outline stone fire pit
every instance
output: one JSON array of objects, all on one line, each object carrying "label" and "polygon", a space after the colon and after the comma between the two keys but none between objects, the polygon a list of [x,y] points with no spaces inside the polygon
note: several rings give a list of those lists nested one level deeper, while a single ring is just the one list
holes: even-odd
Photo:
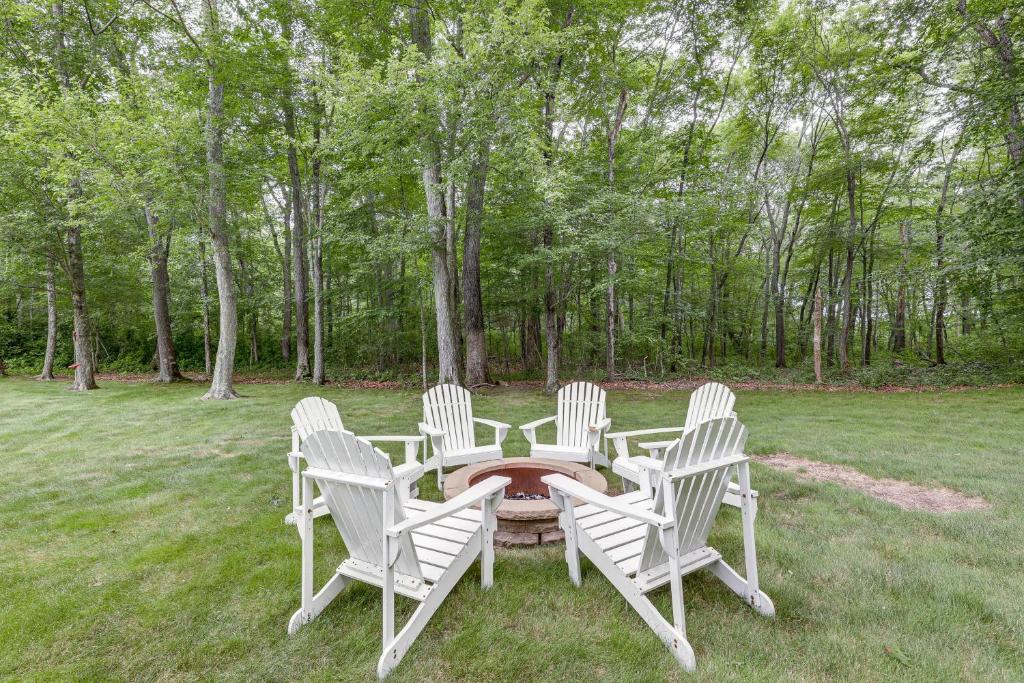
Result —
[{"label": "stone fire pit", "polygon": [[[564,474],[601,493],[606,493],[608,486],[605,478],[585,464],[536,458],[517,457],[483,462],[461,468],[446,478],[443,492],[446,499],[451,499],[489,476],[506,476],[513,480],[506,489],[506,497],[496,511],[498,526],[494,538],[496,545],[533,545],[564,540],[564,534],[558,526],[558,507],[547,498],[549,492],[540,477],[555,473]],[[577,500],[574,505],[583,504]]]}]

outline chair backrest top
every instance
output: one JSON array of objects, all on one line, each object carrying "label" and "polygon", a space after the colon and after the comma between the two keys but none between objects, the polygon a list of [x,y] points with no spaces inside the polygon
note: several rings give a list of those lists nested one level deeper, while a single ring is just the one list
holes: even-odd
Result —
[{"label": "chair backrest top", "polygon": [[337,407],[332,401],[316,396],[312,396],[300,400],[291,411],[291,419],[301,442],[314,432],[323,429],[344,430],[344,426]]},{"label": "chair backrest top", "polygon": [[[719,468],[713,468],[681,478],[673,483],[674,499],[669,498],[667,485],[659,485],[655,491],[654,510],[659,514],[671,517],[677,522],[674,529],[680,556],[705,546],[710,530],[736,466],[733,460]],[[665,472],[698,465],[713,465],[715,461],[742,454],[747,438],[747,429],[734,416],[708,420],[687,431],[665,451]],[[659,531],[651,526],[647,533],[640,565],[641,572],[667,561],[667,557],[658,536]]]},{"label": "chair backrest top", "polygon": [[442,441],[445,451],[451,451],[466,449],[475,447],[475,433],[473,421],[472,395],[466,388],[452,384],[442,384],[433,387],[423,394],[424,421],[427,425],[445,431]]},{"label": "chair backrest top", "polygon": [[574,382],[561,388],[557,395],[556,434],[556,445],[581,448],[586,446],[589,427],[603,420],[606,416],[606,392],[597,385],[587,382]]},{"label": "chair backrest top", "polygon": [[[387,524],[397,523],[406,519],[394,485],[385,490],[357,483],[341,483],[318,479],[317,483],[351,558],[378,566],[382,564],[383,535],[385,526],[384,511],[385,496],[390,496],[392,519]],[[341,474],[355,475],[386,481],[394,481],[393,469],[387,456],[366,441],[345,430],[323,429],[310,433],[302,445],[302,452],[310,467],[322,469]],[[417,578],[422,578],[416,554],[408,534],[401,539],[401,549],[395,571]]]},{"label": "chair backrest top", "polygon": [[709,382],[696,389],[690,396],[685,425],[685,429],[690,429],[707,420],[722,417],[727,417],[732,412],[736,398],[733,392],[725,385],[715,382]]}]

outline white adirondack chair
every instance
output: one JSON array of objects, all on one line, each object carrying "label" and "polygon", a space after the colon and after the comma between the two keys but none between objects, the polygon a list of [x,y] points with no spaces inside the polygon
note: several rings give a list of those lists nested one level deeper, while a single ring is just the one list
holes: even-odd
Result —
[{"label": "white adirondack chair", "polygon": [[[300,474],[303,457],[300,446],[311,433],[324,429],[345,430],[336,404],[320,397],[312,396],[300,400],[292,410],[291,415],[293,424],[291,429],[292,445],[288,456],[289,466],[292,471],[292,512],[285,516],[285,524],[296,524],[301,506],[300,490],[301,482]],[[423,475],[423,469],[417,459],[420,444],[425,440],[422,435],[408,436],[384,436],[362,437],[369,441],[378,443],[395,442],[405,443],[405,463],[395,468],[396,477],[405,483],[402,494],[410,499],[419,494],[415,483]],[[314,518],[327,514],[328,510],[322,497],[317,497],[314,502]]]},{"label": "white adirondack chair", "polygon": [[[495,509],[500,503],[510,478],[490,477],[443,504],[413,499],[402,501],[394,469],[386,455],[349,431],[321,430],[308,436],[301,447],[308,466],[302,473],[302,506],[299,522],[301,541],[301,605],[288,622],[289,635],[316,618],[350,581],[357,580],[383,588],[383,651],[378,663],[378,677],[383,678],[394,669],[447,595],[478,556],[481,561],[481,580],[484,590],[493,584],[493,533],[496,527]],[[349,554],[320,591],[314,594],[313,575],[313,482],[318,486]],[[420,603],[405,626],[395,633],[395,593],[414,599]]]},{"label": "white adirondack chair", "polygon": [[[561,509],[560,524],[566,535],[566,557],[572,582],[579,587],[581,579],[578,553],[580,549],[620,592],[671,651],[686,671],[695,669],[694,653],[686,637],[682,576],[706,567],[749,605],[766,616],[774,616],[774,604],[759,588],[754,536],[754,515],[749,503],[750,481],[748,458],[742,454],[748,430],[733,417],[712,419],[687,432],[666,454],[665,465],[653,498],[639,491],[612,498],[599,493],[560,473],[543,477],[550,490],[551,498]],[[742,516],[746,578],[739,576],[706,541],[731,476],[738,470],[743,501]],[[663,617],[645,594],[665,584],[670,584],[672,603],[672,621]],[[585,504],[574,509],[573,498],[581,499]]]},{"label": "white adirondack chair", "polygon": [[[531,422],[520,427],[531,446],[530,457],[546,458],[590,463],[592,467],[599,465],[608,466],[607,453],[600,450],[601,437],[612,424],[606,415],[606,392],[598,386],[585,382],[575,382],[561,388],[557,395],[557,411],[556,415]],[[553,420],[556,427],[556,444],[538,444],[536,437],[536,428]]]},{"label": "white adirondack chair", "polygon": [[[724,385],[712,382],[704,384],[691,394],[684,426],[680,427],[645,429],[607,434],[606,438],[612,441],[617,457],[612,462],[612,470],[621,477],[624,491],[652,486],[651,478],[641,475],[643,471],[655,471],[651,466],[643,467],[629,455],[627,438],[657,434],[676,434],[675,438],[669,440],[640,443],[639,447],[647,451],[650,458],[660,459],[663,452],[685,432],[710,419],[737,416],[733,409],[736,398],[732,391]],[[740,508],[740,492],[737,482],[730,482],[723,502]],[[756,516],[758,491],[751,491]]]},{"label": "white adirondack chair", "polygon": [[[503,458],[502,445],[511,425],[496,421],[473,416],[472,395],[468,390],[458,385],[442,384],[432,388],[422,395],[424,420],[419,426],[420,433],[429,438],[433,451],[432,457],[425,462],[425,468],[436,467],[438,487],[442,486],[445,478],[444,467],[458,466]],[[474,423],[492,427],[495,431],[494,443],[477,446]]]}]

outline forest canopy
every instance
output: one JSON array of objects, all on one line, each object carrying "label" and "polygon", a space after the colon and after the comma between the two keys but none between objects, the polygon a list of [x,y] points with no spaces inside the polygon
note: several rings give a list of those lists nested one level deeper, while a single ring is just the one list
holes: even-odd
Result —
[{"label": "forest canopy", "polygon": [[749,1],[379,0],[0,0],[0,367],[50,378],[73,367],[75,389],[93,388],[97,371],[154,372],[164,382],[191,370],[209,376],[209,398],[231,398],[235,370],[286,370],[297,379],[423,377],[475,386],[507,377],[544,377],[549,390],[567,376],[670,377],[723,369],[814,379],[817,354],[824,377],[888,378],[905,369],[956,367],[969,375],[1017,382],[1024,378],[1024,129],[1022,119],[1024,16],[1003,0]]}]

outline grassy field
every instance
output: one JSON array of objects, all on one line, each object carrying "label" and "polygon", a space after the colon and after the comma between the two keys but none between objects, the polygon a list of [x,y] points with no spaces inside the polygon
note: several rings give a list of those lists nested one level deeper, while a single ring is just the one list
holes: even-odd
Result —
[{"label": "grassy field", "polygon": [[[584,560],[582,590],[569,583],[560,546],[498,551],[493,590],[481,592],[477,566],[470,570],[389,680],[535,680],[572,681],[841,679],[1020,680],[1024,675],[1024,390],[1000,389],[949,393],[739,392],[737,411],[750,430],[749,453],[788,452],[811,459],[849,465],[869,475],[949,487],[988,499],[991,510],[942,515],[905,511],[834,484],[806,483],[755,463],[752,481],[761,494],[757,529],[762,588],[775,600],[777,619],[758,617],[706,572],[686,578],[688,635],[697,655],[698,673],[688,676],[598,571]],[[62,385],[0,378],[0,679],[96,679],[373,680],[380,647],[380,591],[358,584],[347,589],[314,623],[288,638],[285,624],[299,602],[299,539],[282,521],[291,500],[286,459],[290,407],[313,388],[293,385],[245,385],[240,401],[203,403],[201,386],[103,383],[101,391],[73,395]],[[417,392],[327,388],[318,392],[338,403],[348,426],[357,433],[409,433],[421,415]],[[608,401],[614,428],[626,429],[682,422],[686,392],[614,391]],[[516,425],[549,414],[554,402],[538,392],[495,390],[476,397],[477,413]],[[318,584],[344,559],[345,551],[329,520],[317,521]],[[726,509],[710,540],[729,560],[742,567],[738,510]],[[506,442],[506,455],[525,455],[526,443],[516,429]],[[421,497],[441,499],[431,476],[421,480]],[[651,594],[664,613],[669,613],[668,589]]]}]

